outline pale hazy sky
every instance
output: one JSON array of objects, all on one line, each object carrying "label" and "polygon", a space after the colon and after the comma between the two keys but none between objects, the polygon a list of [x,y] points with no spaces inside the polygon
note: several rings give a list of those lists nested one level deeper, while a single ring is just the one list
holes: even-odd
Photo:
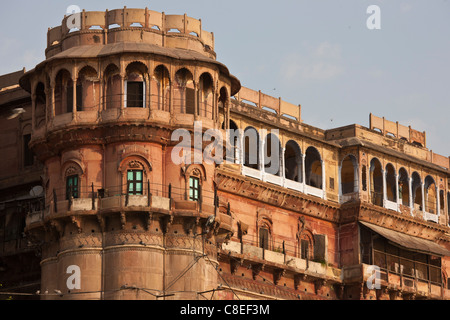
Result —
[{"label": "pale hazy sky", "polygon": [[[76,5],[88,11],[122,8],[146,8],[168,14],[186,14],[201,20],[205,30],[214,32],[217,59],[228,66],[231,72],[240,79],[242,85],[283,99],[289,102],[302,105],[302,117],[305,123],[325,129],[356,123],[368,127],[370,113],[427,132],[427,147],[435,152],[446,156],[450,156],[450,141],[448,131],[450,118],[450,0],[320,0],[238,1],[190,0],[119,1],[51,0],[29,1],[18,0],[9,2],[3,1],[0,13],[0,75],[25,68],[29,70],[44,59],[47,28],[60,25],[68,6]],[[370,16],[366,11],[371,4],[381,8],[381,30],[369,30],[365,23]]]}]

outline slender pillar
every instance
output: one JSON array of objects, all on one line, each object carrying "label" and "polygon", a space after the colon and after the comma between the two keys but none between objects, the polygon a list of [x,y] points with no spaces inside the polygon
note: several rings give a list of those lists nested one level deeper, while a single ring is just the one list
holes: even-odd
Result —
[{"label": "slender pillar", "polygon": [[304,184],[302,185],[306,185],[306,175],[305,166],[306,156],[305,154],[301,154],[302,165],[301,170],[302,168],[302,181],[300,181]]},{"label": "slender pillar", "polygon": [[387,192],[386,187],[387,189],[386,177],[387,171],[386,171],[382,169],[381,172],[382,170],[383,187],[383,207],[386,207]]},{"label": "slender pillar", "polygon": [[439,188],[436,184],[436,193],[437,197],[436,195],[437,200],[436,203],[437,207],[436,209],[436,213],[439,218],[440,214],[440,199]]},{"label": "slender pillar", "polygon": [[261,180],[263,180],[264,182],[265,172],[265,139],[261,139],[261,136],[266,136],[264,131],[264,135],[261,135],[260,138],[260,153],[259,151],[260,157],[260,166]]},{"label": "slender pillar", "polygon": [[399,200],[400,196],[399,198],[399,178],[397,172],[395,175],[395,183],[396,189],[395,187],[396,197],[397,210],[398,212],[400,211]]},{"label": "slender pillar", "polygon": [[281,156],[280,171],[280,175],[282,178],[282,182],[283,186],[286,179],[285,170],[285,153],[286,149],[285,148],[281,148]]},{"label": "slender pillar", "polygon": [[425,195],[424,184],[422,181],[421,185],[422,201],[422,212],[425,212]]},{"label": "slender pillar", "polygon": [[410,177],[408,177],[408,181],[409,195],[409,203],[411,214],[412,215],[413,215],[414,205],[413,201],[414,201],[412,190],[412,178]]},{"label": "slender pillar", "polygon": [[76,121],[77,119],[77,79],[75,78],[76,79],[72,79],[73,86],[72,89],[73,93],[73,97],[72,101],[73,103],[72,108],[73,120]]},{"label": "slender pillar", "polygon": [[326,178],[325,161],[323,160],[321,160],[322,172],[322,185],[323,195],[323,199],[326,199]]}]

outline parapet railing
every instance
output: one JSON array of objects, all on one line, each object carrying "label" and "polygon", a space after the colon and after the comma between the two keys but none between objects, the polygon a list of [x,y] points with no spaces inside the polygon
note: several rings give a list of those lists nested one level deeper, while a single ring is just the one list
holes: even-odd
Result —
[{"label": "parapet railing", "polygon": [[163,11],[162,13],[150,10],[148,8],[142,9],[124,8],[120,9],[101,11],[96,11],[86,12],[84,9],[80,14],[80,28],[76,28],[69,29],[67,21],[70,19],[74,19],[73,15],[64,17],[61,26],[56,27],[48,30],[48,47],[58,44],[70,33],[74,31],[99,30],[113,30],[119,28],[141,28],[147,31],[151,30],[167,34],[178,34],[197,37],[214,51],[214,33],[206,31],[202,29],[202,23],[201,19],[195,19],[187,16],[186,14],[182,15],[166,15]]},{"label": "parapet railing", "polygon": [[374,249],[373,250],[373,258],[374,264],[380,268],[381,273],[380,278],[388,283],[394,281],[390,276],[391,275],[398,276],[400,280],[400,285],[402,288],[407,287],[412,288],[417,291],[425,291],[429,293],[433,293],[432,286],[435,286],[439,288],[439,292],[437,294],[441,295],[444,288],[444,286],[441,267],[426,263],[401,257]]},{"label": "parapet railing", "polygon": [[244,87],[242,87],[238,94],[237,94],[232,98],[240,103],[244,103],[257,108],[263,110],[270,112],[278,116],[301,123],[302,122],[301,115],[301,106],[292,104],[284,101],[280,98],[275,98],[259,91],[255,91]]},{"label": "parapet railing", "polygon": [[[186,189],[163,184],[153,183],[146,181],[138,185],[131,182],[118,186],[111,186],[106,188],[92,183],[90,186],[79,189],[78,187],[58,188],[53,189],[43,202],[43,199],[36,208],[30,209],[26,220],[27,225],[43,221],[44,218],[51,214],[65,213],[72,211],[96,211],[102,209],[114,207],[152,207],[155,201],[163,208],[169,210],[178,208],[177,203],[181,203],[181,209],[193,209],[216,214],[221,213],[231,218],[231,208],[229,203],[224,205],[221,201],[216,191],[212,192],[199,188],[192,192],[190,188]],[[186,206],[186,203],[191,203],[196,206]]]}]

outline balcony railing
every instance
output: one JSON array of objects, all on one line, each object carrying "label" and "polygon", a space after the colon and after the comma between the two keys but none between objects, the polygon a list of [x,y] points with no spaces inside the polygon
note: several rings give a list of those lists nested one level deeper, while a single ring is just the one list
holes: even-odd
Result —
[{"label": "balcony railing", "polygon": [[[195,199],[190,198],[189,189],[173,187],[171,184],[165,185],[154,183],[148,181],[142,184],[142,189],[137,192],[126,192],[130,189],[130,185],[116,186],[105,188],[91,184],[88,190],[78,190],[54,189],[50,196],[45,199],[45,207],[43,206],[38,210],[30,211],[26,219],[27,226],[43,221],[46,218],[53,215],[64,215],[68,212],[83,212],[96,214],[98,210],[113,210],[116,208],[137,207],[157,209],[161,209],[169,211],[173,209],[192,210],[209,214],[218,214],[231,216],[231,212],[230,205],[221,203],[220,198],[215,192],[207,191],[199,189],[198,197]],[[225,217],[221,220],[227,220],[231,226],[231,221]]]},{"label": "balcony railing", "polygon": [[389,284],[395,285],[399,287],[436,296],[442,296],[444,293],[444,286],[441,267],[430,264],[401,257],[373,249],[373,258],[374,264],[380,268],[380,276],[381,280]]}]

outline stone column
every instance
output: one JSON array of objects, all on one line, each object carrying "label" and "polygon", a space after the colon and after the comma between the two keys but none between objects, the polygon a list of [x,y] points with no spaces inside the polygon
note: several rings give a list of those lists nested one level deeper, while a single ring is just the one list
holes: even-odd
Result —
[{"label": "stone column", "polygon": [[285,148],[281,148],[281,161],[279,171],[280,169],[280,176],[281,176],[283,181],[282,182],[282,183],[284,187],[284,182],[286,178],[285,173]]},{"label": "stone column", "polygon": [[305,154],[301,154],[302,162],[302,182],[305,187],[306,184],[306,176],[305,161],[306,156]]},{"label": "stone column", "polygon": [[436,185],[436,194],[437,199],[436,203],[437,207],[436,209],[436,213],[439,218],[440,215],[440,196],[439,191],[440,193],[438,185]]},{"label": "stone column", "polygon": [[399,200],[400,197],[399,192],[399,178],[397,172],[395,175],[395,185],[396,199],[397,209],[398,213],[400,211]]},{"label": "stone column", "polygon": [[411,210],[411,215],[413,215],[414,205],[413,200],[414,202],[414,199],[412,191],[412,178],[410,177],[408,177],[408,181],[409,195],[409,205]]},{"label": "stone column", "polygon": [[265,181],[264,180],[265,174],[265,139],[261,139],[261,135],[259,138],[260,139],[259,144],[260,142],[260,149],[259,153],[260,155],[260,166],[261,180]]},{"label": "stone column", "polygon": [[73,104],[72,109],[73,117],[72,117],[74,121],[77,121],[77,80],[75,77],[73,80],[72,78],[73,88],[72,86],[73,94]]},{"label": "stone column", "polygon": [[321,160],[322,172],[322,185],[323,195],[323,199],[326,199],[326,178],[325,161],[323,160]]},{"label": "stone column", "polygon": [[383,168],[381,171],[382,172],[383,186],[383,207],[386,207],[387,192],[386,188],[387,188],[386,178],[387,170],[386,172]]},{"label": "stone column", "polygon": [[422,201],[422,212],[425,212],[425,209],[426,205],[425,204],[426,202],[425,197],[424,184],[422,181],[421,185]]}]

